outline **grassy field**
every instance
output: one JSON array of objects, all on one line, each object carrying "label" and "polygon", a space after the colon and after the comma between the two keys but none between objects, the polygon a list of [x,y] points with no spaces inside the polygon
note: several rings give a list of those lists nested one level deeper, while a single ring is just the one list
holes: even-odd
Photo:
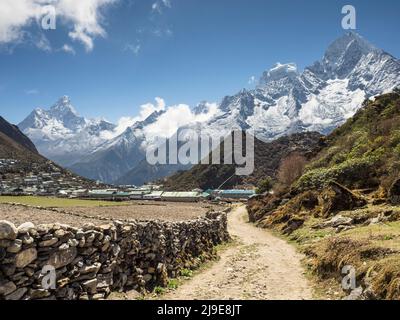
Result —
[{"label": "grassy field", "polygon": [[15,203],[34,206],[39,206],[47,208],[56,208],[79,207],[100,207],[117,206],[121,206],[128,205],[128,202],[115,202],[91,200],[69,199],[50,197],[21,196],[0,196],[0,203],[6,203],[10,204]]}]

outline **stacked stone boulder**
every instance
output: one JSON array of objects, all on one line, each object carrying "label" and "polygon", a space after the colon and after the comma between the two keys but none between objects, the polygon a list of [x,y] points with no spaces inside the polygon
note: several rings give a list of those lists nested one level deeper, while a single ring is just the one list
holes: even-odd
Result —
[{"label": "stacked stone boulder", "polygon": [[[107,224],[96,226],[90,223],[78,228],[56,223],[52,224],[35,226],[31,223],[26,223],[18,227],[7,221],[0,221],[0,299],[16,300],[55,299],[104,299],[113,291],[122,291],[134,289],[138,291],[150,290],[156,286],[166,286],[169,278],[178,277],[180,269],[197,267],[200,262],[210,258],[214,255],[214,246],[229,240],[226,212],[208,213],[206,217],[190,221],[172,222],[149,221],[145,222],[134,221],[124,222],[110,220]],[[55,272],[55,285],[48,287],[46,280],[51,271]]]}]

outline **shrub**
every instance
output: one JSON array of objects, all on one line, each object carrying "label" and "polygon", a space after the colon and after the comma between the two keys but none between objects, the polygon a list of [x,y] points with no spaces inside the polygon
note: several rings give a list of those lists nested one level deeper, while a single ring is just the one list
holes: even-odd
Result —
[{"label": "shrub", "polygon": [[263,194],[263,193],[271,191],[271,190],[273,186],[273,182],[272,178],[268,176],[268,177],[262,180],[258,183],[258,188],[257,186],[256,193],[259,194]]},{"label": "shrub", "polygon": [[367,183],[370,176],[371,170],[376,165],[380,158],[370,156],[370,157],[359,158],[347,160],[340,164],[327,168],[321,168],[312,170],[306,173],[295,183],[294,188],[299,191],[303,191],[309,189],[320,189],[326,186],[329,182],[333,180],[346,185],[350,186],[360,181]]},{"label": "shrub", "polygon": [[293,153],[284,159],[281,164],[279,168],[277,177],[280,184],[284,186],[289,186],[301,176],[307,163],[307,161],[305,157],[297,153]]}]

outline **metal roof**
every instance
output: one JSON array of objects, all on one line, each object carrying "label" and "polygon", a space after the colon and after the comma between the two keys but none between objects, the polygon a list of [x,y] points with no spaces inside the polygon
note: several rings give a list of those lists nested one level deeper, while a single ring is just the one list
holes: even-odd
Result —
[{"label": "metal roof", "polygon": [[162,197],[194,197],[198,197],[199,195],[199,193],[197,192],[164,192],[162,195]]},{"label": "metal roof", "polygon": [[159,197],[165,192],[161,191],[155,191],[149,194],[145,194],[144,197]]},{"label": "metal roof", "polygon": [[220,190],[219,193],[222,194],[233,194],[248,195],[252,195],[256,193],[254,190]]}]

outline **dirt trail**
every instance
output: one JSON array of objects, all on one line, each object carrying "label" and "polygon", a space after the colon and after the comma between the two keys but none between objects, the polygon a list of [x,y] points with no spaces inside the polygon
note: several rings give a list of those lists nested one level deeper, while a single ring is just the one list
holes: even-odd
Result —
[{"label": "dirt trail", "polygon": [[215,299],[250,299],[283,300],[312,299],[312,290],[304,275],[304,271],[301,266],[300,261],[302,257],[292,246],[265,230],[257,228],[247,222],[246,210],[243,206],[235,209],[230,213],[228,225],[230,233],[238,243],[221,253],[220,259],[209,268],[180,285],[177,290],[166,293],[160,299],[175,299],[179,300],[188,299],[210,300]]}]

